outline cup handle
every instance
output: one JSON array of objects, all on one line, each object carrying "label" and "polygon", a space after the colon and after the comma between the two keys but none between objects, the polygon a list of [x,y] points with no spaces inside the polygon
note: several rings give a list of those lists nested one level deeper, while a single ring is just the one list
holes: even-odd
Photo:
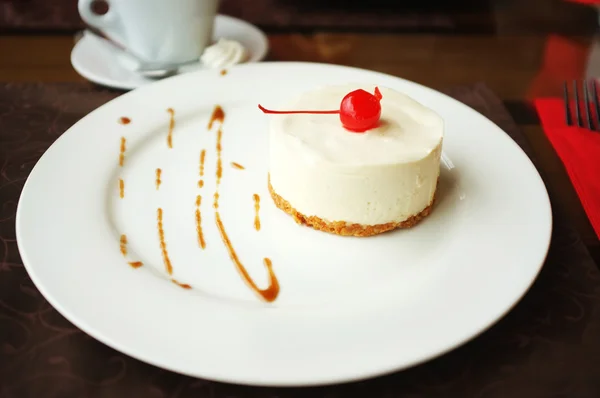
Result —
[{"label": "cup handle", "polygon": [[78,11],[83,21],[89,25],[99,30],[115,41],[123,45],[124,36],[120,21],[116,12],[113,7],[109,6],[108,12],[102,15],[94,13],[91,8],[92,4],[95,0],[78,0]]}]

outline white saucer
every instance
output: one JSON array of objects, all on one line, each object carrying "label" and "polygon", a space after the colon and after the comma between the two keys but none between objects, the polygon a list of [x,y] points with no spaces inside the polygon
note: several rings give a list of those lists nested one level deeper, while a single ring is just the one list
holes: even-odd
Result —
[{"label": "white saucer", "polygon": [[[84,34],[74,47],[71,54],[71,63],[75,70],[84,78],[98,84],[115,88],[130,90],[155,81],[140,75],[126,67],[127,63],[120,60],[121,55],[111,45],[92,35]],[[266,57],[269,46],[267,37],[262,31],[253,25],[239,19],[223,15],[218,15],[215,20],[214,33],[214,40],[225,38],[235,40],[243,44],[249,54],[248,62],[259,62]],[[205,68],[201,63],[183,66],[179,73],[183,73]]]}]

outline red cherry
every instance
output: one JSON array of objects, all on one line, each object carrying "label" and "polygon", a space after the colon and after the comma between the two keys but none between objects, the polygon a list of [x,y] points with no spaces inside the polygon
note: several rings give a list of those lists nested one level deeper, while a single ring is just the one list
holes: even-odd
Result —
[{"label": "red cherry", "polygon": [[383,97],[376,86],[373,95],[364,90],[360,89],[348,93],[342,100],[339,110],[310,111],[305,110],[295,111],[276,111],[267,109],[258,104],[260,110],[267,114],[339,114],[342,125],[347,129],[353,132],[364,132],[369,129],[377,126],[381,113],[381,108],[380,101]]},{"label": "red cherry", "polygon": [[344,97],[341,103],[340,114],[340,119],[343,125],[349,130],[356,132],[363,132],[376,126],[379,120],[381,113],[381,108],[380,101],[382,97],[377,87],[375,90],[375,94],[371,94],[364,90],[359,89],[349,93]]}]

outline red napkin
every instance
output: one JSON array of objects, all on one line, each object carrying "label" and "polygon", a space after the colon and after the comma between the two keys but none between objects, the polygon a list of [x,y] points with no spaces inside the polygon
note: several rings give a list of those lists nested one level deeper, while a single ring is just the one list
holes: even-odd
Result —
[{"label": "red napkin", "polygon": [[[564,165],[573,185],[576,190],[588,217],[598,237],[600,238],[600,133],[583,128],[566,126],[564,103],[561,99],[551,98],[534,99],[534,104],[540,117],[544,131]],[[582,117],[585,126],[585,115],[582,110]]]},{"label": "red napkin", "polygon": [[538,72],[527,91],[526,98],[532,100],[542,97],[552,96],[561,91],[564,81],[572,81],[576,79],[580,79],[585,74],[589,61],[589,55],[591,50],[591,46],[578,40],[565,37],[558,35],[549,35],[546,40],[543,55],[542,62]]}]

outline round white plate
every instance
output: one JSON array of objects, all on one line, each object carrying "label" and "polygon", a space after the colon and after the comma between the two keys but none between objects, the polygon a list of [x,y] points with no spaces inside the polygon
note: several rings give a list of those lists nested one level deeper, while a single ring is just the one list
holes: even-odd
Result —
[{"label": "round white plate", "polygon": [[[121,55],[119,50],[95,36],[84,33],[82,37],[75,45],[71,53],[71,63],[76,72],[86,79],[101,85],[126,90],[132,89],[157,81],[142,76],[130,69],[129,64]],[[249,54],[248,63],[258,62],[264,59],[268,52],[269,45],[267,37],[260,29],[249,23],[233,17],[218,14],[215,20],[213,41],[223,38],[239,41],[247,50]],[[201,63],[182,66],[179,72],[180,74],[205,68]]]},{"label": "round white plate", "polygon": [[[181,373],[221,381],[260,385],[310,385],[348,381],[377,375],[414,365],[455,348],[493,324],[521,298],[539,272],[548,250],[551,228],[551,212],[546,189],[530,160],[502,130],[474,110],[438,92],[389,75],[340,66],[302,63],[257,63],[235,67],[224,77],[207,70],[181,75],[129,92],[87,115],[58,139],[35,166],[24,188],[17,212],[17,236],[22,258],[33,281],[52,305],[73,323],[102,342],[136,358]],[[431,215],[416,227],[367,238],[338,237],[300,226],[273,205],[267,190],[267,117],[256,108],[258,103],[274,108],[282,100],[319,85],[361,82],[391,87],[405,92],[440,113],[447,123],[438,200]],[[243,282],[221,241],[212,204],[215,187],[217,125],[210,132],[206,126],[216,104],[222,107],[226,115],[222,130],[223,175],[220,190],[220,210],[224,226],[238,254],[259,287],[268,283],[262,257],[270,257],[282,289],[275,303],[263,303]],[[167,279],[159,240],[157,208],[163,209],[163,231],[175,279],[194,288],[184,290]],[[206,250],[198,248],[194,201],[202,194],[201,214]],[[255,231],[253,193],[260,194],[261,231]],[[204,188],[198,188],[200,150],[206,149]],[[167,108],[176,111],[171,150],[167,144],[170,118]],[[118,165],[122,136],[127,141],[123,168]],[[120,253],[120,234],[127,234],[127,257]],[[162,169],[160,190],[155,187],[155,169]],[[133,270],[127,263],[141,260],[145,266]],[[128,126],[117,123],[122,116],[132,119]],[[124,180],[124,198],[120,198],[119,179]],[[245,165],[245,170],[234,169],[229,162]]]}]

